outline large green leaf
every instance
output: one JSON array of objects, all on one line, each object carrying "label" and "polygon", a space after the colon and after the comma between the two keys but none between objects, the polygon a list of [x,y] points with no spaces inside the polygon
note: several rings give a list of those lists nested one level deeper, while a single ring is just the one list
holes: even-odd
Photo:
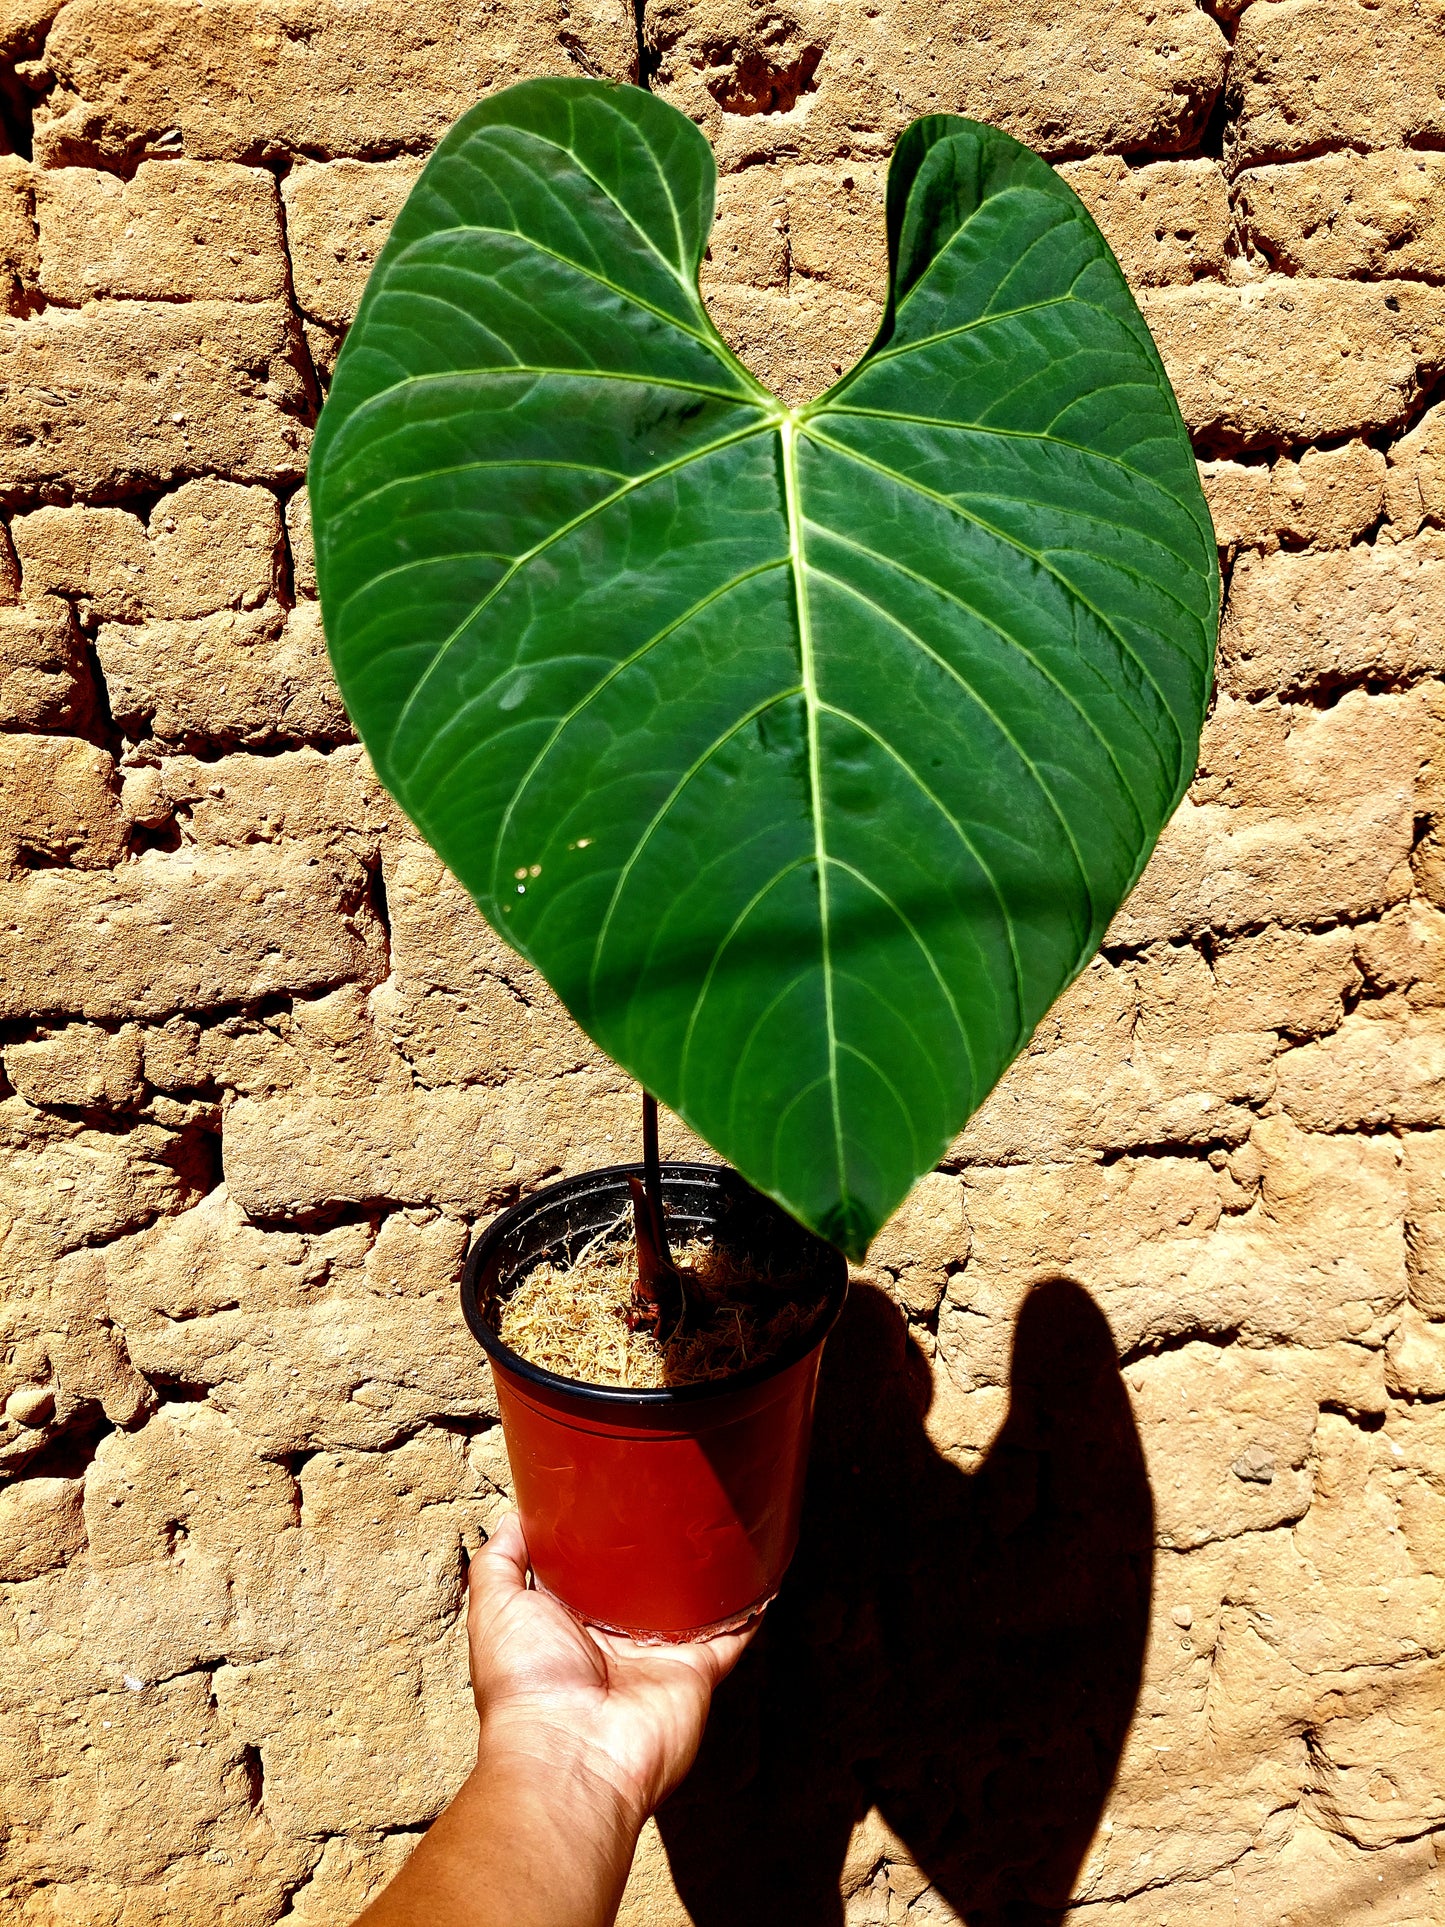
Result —
[{"label": "large green leaf", "polygon": [[439,147],[397,221],[340,358],[309,476],[325,626],[340,687],[384,783],[509,943],[538,966],[596,1042],[798,1218],[856,1254],[989,1090],[1098,943],[1191,775],[1209,683],[1219,595],[1214,543],[1184,428],[1152,342],[1105,242],[1075,196],[1042,160],[1001,132],[951,116],[916,121],[899,142],[888,182],[891,289],[883,327],[866,357],[817,403],[785,408],[741,366],[712,327],[696,289],[713,210],[715,168],[703,136],[672,107],[634,88],[555,79],[514,86],[467,113]]}]

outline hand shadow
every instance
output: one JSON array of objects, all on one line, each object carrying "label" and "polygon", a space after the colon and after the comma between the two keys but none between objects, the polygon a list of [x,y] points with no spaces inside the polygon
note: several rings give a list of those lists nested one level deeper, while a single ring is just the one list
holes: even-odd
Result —
[{"label": "hand shadow", "polygon": [[1080,1285],[1056,1278],[1031,1289],[1015,1327],[1008,1416],[980,1469],[966,1474],[935,1451],[922,1426],[931,1393],[929,1369],[892,1301],[874,1287],[856,1287],[826,1353],[800,1553],[755,1645],[719,1695],[697,1767],[658,1816],[675,1883],[697,1927],[841,1927],[840,1876],[853,1827],[874,1805],[966,1927],[1050,1927],[1061,1919],[1110,1788],[1140,1687],[1152,1580],[1153,1510],[1145,1465],[1106,1320]]}]

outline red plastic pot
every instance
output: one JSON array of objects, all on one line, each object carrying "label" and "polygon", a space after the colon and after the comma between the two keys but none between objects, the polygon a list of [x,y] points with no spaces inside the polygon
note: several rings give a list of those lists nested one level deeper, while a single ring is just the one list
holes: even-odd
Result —
[{"label": "red plastic pot", "polygon": [[503,1214],[473,1247],[464,1274],[461,1299],[469,1326],[488,1353],[535,1582],[585,1622],[646,1640],[683,1641],[743,1625],[775,1596],[796,1545],[822,1345],[846,1295],[846,1265],[840,1253],[805,1230],[725,1167],[671,1164],[662,1167],[669,1235],[678,1243],[701,1231],[790,1275],[812,1273],[824,1297],[817,1318],[773,1359],[729,1378],[672,1389],[630,1390],[572,1381],[525,1361],[501,1342],[495,1327],[498,1302],[544,1257],[567,1258],[630,1208],[626,1179],[641,1167],[611,1167],[553,1185]]}]

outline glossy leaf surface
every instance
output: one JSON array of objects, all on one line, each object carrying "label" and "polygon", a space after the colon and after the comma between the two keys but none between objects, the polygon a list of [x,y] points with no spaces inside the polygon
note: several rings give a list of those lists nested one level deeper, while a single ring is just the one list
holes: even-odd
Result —
[{"label": "glossy leaf surface", "polygon": [[382,780],[509,943],[538,966],[594,1039],[750,1179],[811,1227],[856,1254],[959,1129],[1096,946],[1193,772],[1219,607],[1214,539],[1184,428],[1152,342],[1106,245],[1078,200],[1045,163],[999,131],[949,116],[917,121],[898,143],[888,185],[891,292],[878,340],[821,401],[788,410],[739,365],[711,325],[696,289],[713,210],[715,165],[701,133],[668,105],[636,89],[561,80],[524,83],[479,105],[443,141],[397,220],[339,361],[309,479],[325,627],[342,692]]}]

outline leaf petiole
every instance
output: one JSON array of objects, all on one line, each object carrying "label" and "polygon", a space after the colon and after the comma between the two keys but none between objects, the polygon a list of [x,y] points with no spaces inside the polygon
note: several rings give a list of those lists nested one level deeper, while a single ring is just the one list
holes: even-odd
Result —
[{"label": "leaf petiole", "polygon": [[643,1092],[643,1178],[627,1177],[633,1203],[638,1272],[629,1322],[632,1329],[648,1328],[659,1341],[669,1338],[692,1321],[693,1301],[684,1278],[671,1261],[664,1220],[658,1135],[658,1110],[656,1098]]}]

